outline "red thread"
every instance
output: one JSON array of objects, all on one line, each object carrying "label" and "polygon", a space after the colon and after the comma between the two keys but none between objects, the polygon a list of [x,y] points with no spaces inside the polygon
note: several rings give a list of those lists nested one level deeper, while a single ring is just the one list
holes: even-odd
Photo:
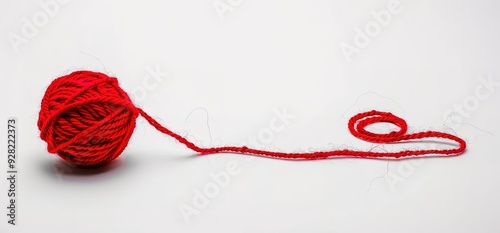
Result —
[{"label": "red thread", "polygon": [[[346,149],[300,153],[276,152],[249,148],[245,146],[232,146],[201,148],[186,139],[163,126],[141,109],[134,106],[128,95],[119,87],[117,79],[98,72],[86,71],[77,71],[68,75],[55,79],[47,89],[42,101],[39,115],[38,126],[41,132],[40,137],[47,143],[49,152],[58,154],[61,158],[70,163],[83,166],[105,164],[117,158],[126,147],[135,127],[135,119],[140,115],[146,119],[156,129],[174,138],[191,149],[202,154],[229,152],[258,155],[286,159],[303,159],[308,160],[338,157],[379,158],[394,159],[406,157],[435,154],[440,155],[458,155],[463,153],[467,147],[464,140],[454,135],[435,131],[429,131],[407,134],[407,125],[404,120],[388,112],[372,111],[357,114],[349,120],[348,127],[353,135],[363,140],[375,143],[393,143],[428,138],[439,138],[454,141],[459,145],[454,149],[446,149],[407,150],[392,152],[359,151]],[[391,123],[399,127],[399,131],[394,131],[387,133],[376,133],[370,132],[365,129],[368,125],[381,122]]]}]

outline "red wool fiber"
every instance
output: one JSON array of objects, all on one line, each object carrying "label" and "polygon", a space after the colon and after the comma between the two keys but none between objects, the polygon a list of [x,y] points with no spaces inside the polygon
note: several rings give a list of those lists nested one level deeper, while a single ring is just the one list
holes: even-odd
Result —
[{"label": "red wool fiber", "polygon": [[[230,146],[201,148],[186,139],[163,126],[141,109],[135,106],[127,94],[119,87],[117,79],[98,72],[86,71],[77,71],[54,80],[47,89],[41,103],[41,109],[39,113],[38,125],[40,136],[47,144],[48,152],[57,154],[64,160],[72,164],[86,166],[106,164],[115,159],[123,152],[134,130],[136,118],[140,115],[159,131],[174,138],[191,149],[201,154],[209,154],[227,152],[246,154],[285,159],[310,160],[338,157],[346,157],[392,159],[404,158],[425,155],[460,155],[466,150],[466,144],[464,140],[456,136],[442,132],[429,131],[407,134],[407,123],[402,119],[388,112],[382,112],[373,110],[355,115],[348,121],[348,128],[353,135],[363,140],[375,143],[393,143],[418,139],[433,138],[448,139],[458,144],[454,149],[447,149],[405,150],[394,152],[359,151],[346,149],[299,153],[276,152],[249,148],[245,146]],[[399,131],[394,131],[387,133],[376,133],[370,132],[365,129],[368,125],[381,122],[391,123],[399,127]]]}]

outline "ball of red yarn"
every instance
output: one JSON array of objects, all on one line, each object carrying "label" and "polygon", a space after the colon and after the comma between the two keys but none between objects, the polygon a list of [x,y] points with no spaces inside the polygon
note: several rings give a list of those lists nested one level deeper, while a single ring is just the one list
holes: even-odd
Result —
[{"label": "ball of red yarn", "polygon": [[[243,146],[200,147],[178,134],[163,126],[141,109],[134,106],[128,95],[119,87],[117,79],[98,72],[86,71],[78,71],[54,80],[47,89],[42,100],[38,123],[41,138],[48,143],[48,152],[56,153],[63,159],[70,163],[77,165],[88,166],[105,164],[117,158],[123,151],[127,145],[136,125],[135,121],[139,114],[152,126],[161,132],[172,137],[192,150],[201,154],[221,153],[226,152],[248,154],[284,159],[299,160],[323,159],[337,157],[346,157],[388,159],[407,158],[432,154],[449,156],[462,154],[466,148],[466,142],[457,136],[442,132],[434,131],[426,131],[411,133],[407,133],[407,125],[405,121],[389,112],[382,112],[373,110],[356,114],[348,121],[348,128],[354,136],[372,143],[393,143],[432,138],[439,138],[453,141],[458,144],[455,148],[447,149],[423,149],[386,152],[340,149],[325,151],[301,152],[280,152],[256,149]],[[401,130],[388,133],[374,133],[364,129],[369,125],[383,122],[396,125]]]},{"label": "ball of red yarn", "polygon": [[117,79],[98,72],[86,71],[77,71],[68,75],[55,79],[47,89],[41,104],[41,109],[39,113],[38,126],[41,138],[48,144],[48,152],[56,153],[63,159],[73,164],[86,166],[91,165],[99,165],[107,163],[117,158],[125,148],[135,128],[135,121],[139,114],[128,95],[119,87]]}]

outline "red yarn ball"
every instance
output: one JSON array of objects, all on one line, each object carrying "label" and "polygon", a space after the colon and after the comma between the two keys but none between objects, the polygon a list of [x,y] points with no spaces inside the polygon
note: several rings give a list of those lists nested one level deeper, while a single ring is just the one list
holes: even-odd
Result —
[{"label": "red yarn ball", "polygon": [[117,158],[126,147],[135,127],[135,121],[139,114],[128,95],[119,87],[117,79],[98,72],[86,71],[78,71],[54,80],[47,89],[41,103],[41,109],[39,113],[38,127],[41,132],[40,136],[48,145],[48,152],[56,153],[67,162],[77,165],[99,165],[107,163]]},{"label": "red yarn ball", "polygon": [[[357,114],[349,120],[348,127],[352,134],[361,139],[375,143],[393,143],[430,138],[439,138],[451,140],[458,144],[457,148],[447,149],[428,149],[406,150],[391,152],[365,151],[342,149],[298,153],[294,152],[279,152],[255,149],[244,146],[228,146],[203,148],[196,145],[184,137],[163,126],[141,109],[134,106],[128,95],[119,87],[117,79],[109,77],[105,74],[88,71],[78,71],[54,80],[47,89],[42,101],[39,115],[38,126],[41,132],[40,136],[48,145],[48,152],[56,153],[63,159],[73,164],[85,166],[105,164],[117,158],[124,150],[134,130],[136,118],[141,115],[157,130],[172,137],[194,151],[204,154],[227,152],[249,154],[285,159],[323,159],[337,157],[380,158],[399,158],[432,154],[451,155],[460,155],[466,150],[466,142],[457,136],[437,131],[426,131],[407,134],[407,122],[389,112],[382,112],[374,110]],[[388,133],[371,133],[364,128],[369,125],[382,122],[391,123],[398,126],[401,130]]]}]

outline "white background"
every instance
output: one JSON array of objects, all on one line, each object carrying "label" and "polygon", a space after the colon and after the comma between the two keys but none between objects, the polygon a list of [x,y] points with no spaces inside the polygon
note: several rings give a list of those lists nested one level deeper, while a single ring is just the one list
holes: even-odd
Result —
[{"label": "white background", "polygon": [[[294,1],[213,1],[123,1],[97,0],[57,2],[51,0],[29,1],[2,1],[0,8],[0,48],[1,88],[2,150],[6,151],[6,121],[8,117],[18,117],[18,193],[17,226],[7,224],[7,155],[0,158],[0,211],[0,232],[367,232],[500,232],[500,195],[498,142],[500,133],[499,119],[500,81],[500,5],[498,1],[347,1],[306,0]],[[351,147],[363,150],[397,150],[399,146],[376,147],[353,137],[346,128],[349,117],[359,112],[374,109],[392,112],[406,119],[411,131],[440,130],[462,136],[468,143],[467,152],[460,157],[396,161],[380,161],[357,159],[338,159],[298,162],[231,154],[200,156],[156,131],[139,116],[136,130],[126,150],[116,162],[104,169],[79,169],[61,163],[57,156],[48,153],[36,125],[41,98],[53,78],[81,69],[104,72],[119,79],[121,87],[132,95],[136,103],[166,126],[203,146],[245,144],[257,148],[284,151],[304,151]],[[202,209],[192,205],[197,192],[205,193],[204,188],[215,184],[210,174],[225,172],[227,164],[237,164],[238,171],[225,186],[206,200]],[[365,32],[366,24],[380,27],[365,45],[347,59],[341,48],[346,43],[355,46],[356,27]],[[284,111],[293,116],[282,130],[271,131],[273,136],[259,139],[276,117],[275,111]],[[388,12],[388,4],[396,4],[398,11],[381,27],[371,12]],[[157,69],[165,73],[159,82],[151,79],[147,69]],[[420,144],[405,144],[405,148],[428,148],[437,144],[428,141]],[[179,209],[191,207],[195,214],[186,217]],[[481,81],[489,78],[496,82],[487,88]],[[35,21],[34,29],[28,34],[22,30]],[[466,110],[447,117],[459,105]],[[57,3],[47,11],[42,5],[48,2]],[[225,12],[216,11],[214,4],[229,10]],[[25,39],[17,44],[12,42],[13,37]],[[372,130],[389,130],[384,125]],[[146,89],[143,82],[155,86]]]}]

